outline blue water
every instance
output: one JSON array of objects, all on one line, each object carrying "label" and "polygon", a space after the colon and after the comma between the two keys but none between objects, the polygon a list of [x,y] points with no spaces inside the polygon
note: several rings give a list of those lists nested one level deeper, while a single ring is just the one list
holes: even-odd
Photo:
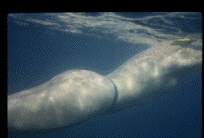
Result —
[{"label": "blue water", "polygon": [[[8,50],[7,52],[8,62],[7,66],[8,72],[7,82],[8,86],[8,95],[14,93],[39,85],[49,80],[53,77],[64,71],[74,69],[82,69],[91,70],[103,75],[110,73],[130,58],[146,49],[154,46],[163,41],[169,41],[178,38],[184,38],[186,37],[194,39],[191,47],[198,50],[202,48],[202,17],[201,13],[67,13],[69,14],[61,13],[44,13],[37,14],[23,13],[21,14],[9,14],[7,18],[7,30]],[[52,133],[20,136],[9,135],[9,137],[26,137],[33,138],[48,137],[52,138],[69,137],[93,138],[100,137],[117,137],[122,138],[141,137],[146,138],[171,137],[200,138],[202,129],[202,112],[201,108],[202,96],[202,91],[201,70],[197,70],[184,77],[183,82],[172,92],[164,94],[154,98],[147,104],[129,108],[119,113],[112,114],[95,117],[73,127]]]}]

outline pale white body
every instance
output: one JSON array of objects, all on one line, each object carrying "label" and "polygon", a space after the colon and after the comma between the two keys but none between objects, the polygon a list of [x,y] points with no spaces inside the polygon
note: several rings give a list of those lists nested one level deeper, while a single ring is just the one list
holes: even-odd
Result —
[{"label": "pale white body", "polygon": [[48,82],[37,87],[8,96],[8,127],[9,131],[20,132],[42,132],[53,129],[73,125],[93,116],[103,113],[107,113],[117,111],[133,105],[146,103],[149,98],[157,94],[169,91],[177,85],[183,76],[194,70],[201,69],[202,59],[202,52],[190,48],[186,48],[179,46],[165,45],[151,48],[135,56],[121,66],[113,72],[105,76],[100,75],[91,71],[79,70],[66,71],[58,75]]}]

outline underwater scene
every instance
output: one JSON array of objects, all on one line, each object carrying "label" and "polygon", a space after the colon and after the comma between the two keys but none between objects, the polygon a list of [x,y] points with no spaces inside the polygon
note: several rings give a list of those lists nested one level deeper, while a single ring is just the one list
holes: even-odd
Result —
[{"label": "underwater scene", "polygon": [[156,138],[160,137],[171,138],[179,138],[183,137],[188,138],[198,138],[202,137],[202,67],[202,14],[198,12],[98,12],[85,12],[73,13],[70,12],[66,13],[11,13],[7,15],[7,94],[8,138],[42,138],[46,137],[53,138],[116,138]]}]

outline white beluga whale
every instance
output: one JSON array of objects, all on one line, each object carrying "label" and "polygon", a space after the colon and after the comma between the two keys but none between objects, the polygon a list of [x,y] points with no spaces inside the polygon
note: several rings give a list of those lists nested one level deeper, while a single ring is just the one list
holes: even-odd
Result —
[{"label": "white beluga whale", "polygon": [[152,97],[161,93],[170,92],[174,87],[178,85],[181,79],[190,72],[201,69],[202,61],[202,51],[184,47],[181,45],[173,45],[167,44],[165,45],[155,46],[133,57],[123,64],[110,74],[104,76],[92,71],[84,70],[72,70],[63,72],[47,82],[41,85],[28,90],[25,90],[8,96],[8,111],[7,109],[8,117],[8,130],[12,133],[31,133],[51,131],[64,127],[68,127],[74,125],[94,116],[119,111],[131,106],[146,103]]}]

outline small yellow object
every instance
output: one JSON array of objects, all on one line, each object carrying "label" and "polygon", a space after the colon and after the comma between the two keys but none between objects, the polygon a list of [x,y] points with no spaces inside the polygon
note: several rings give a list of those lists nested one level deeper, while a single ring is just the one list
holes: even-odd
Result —
[{"label": "small yellow object", "polygon": [[186,46],[189,45],[191,42],[192,44],[192,39],[186,38],[183,39],[177,39],[171,42],[171,43],[169,44],[174,45]]}]

